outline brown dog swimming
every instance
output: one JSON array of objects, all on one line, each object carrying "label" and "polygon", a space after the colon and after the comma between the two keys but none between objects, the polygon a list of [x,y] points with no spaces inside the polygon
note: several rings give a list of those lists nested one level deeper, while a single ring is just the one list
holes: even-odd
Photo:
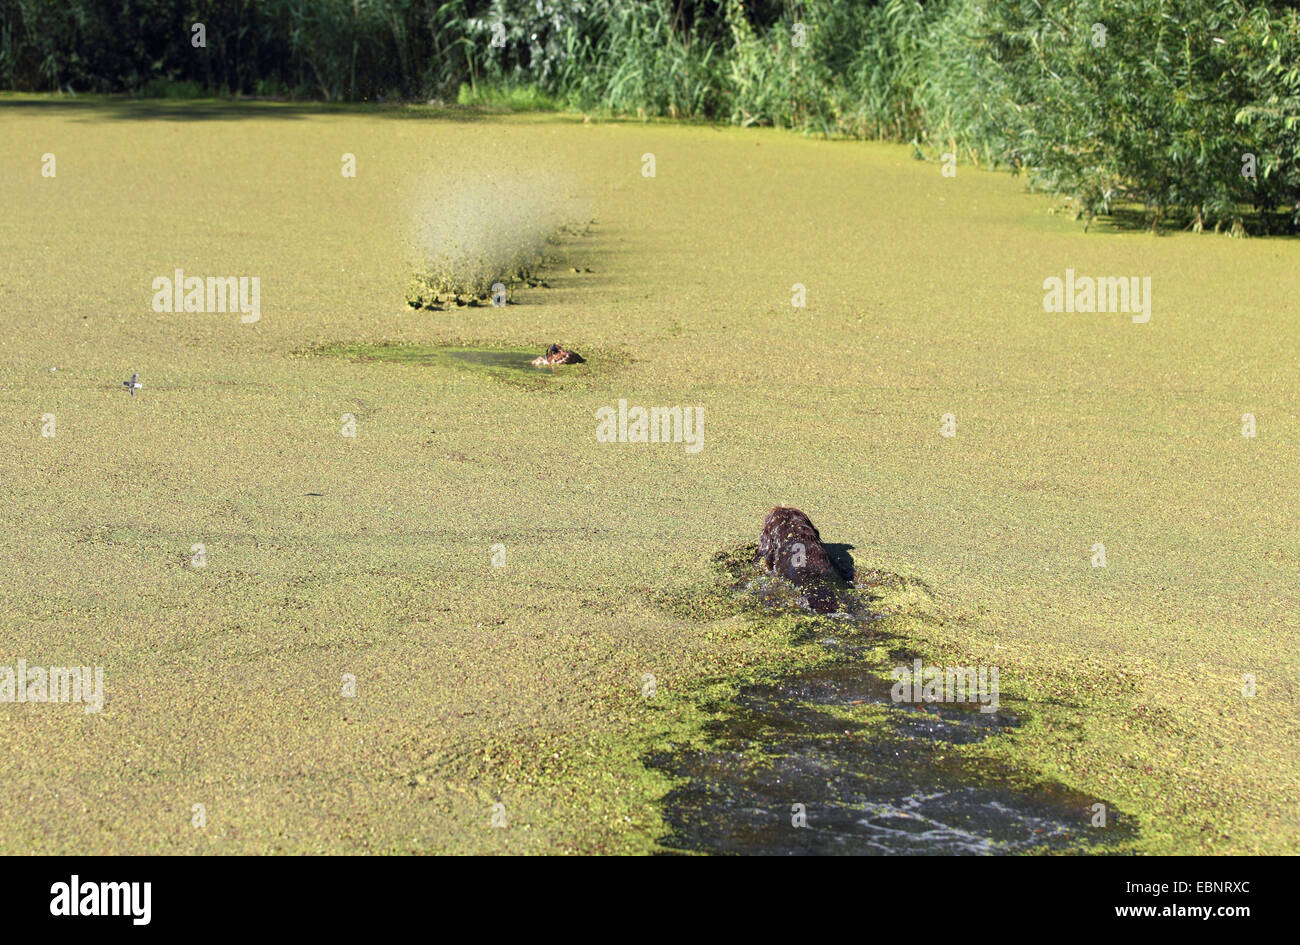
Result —
[{"label": "brown dog swimming", "polygon": [[833,586],[845,584],[847,578],[825,550],[817,529],[806,514],[796,508],[779,506],[772,509],[765,518],[755,559],[774,572],[806,591],[810,607],[817,613],[832,613],[839,608]]}]

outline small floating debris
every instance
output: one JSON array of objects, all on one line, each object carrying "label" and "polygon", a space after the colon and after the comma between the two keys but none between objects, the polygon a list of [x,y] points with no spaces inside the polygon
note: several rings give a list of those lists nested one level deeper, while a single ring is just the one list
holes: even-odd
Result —
[{"label": "small floating debris", "polygon": [[134,397],[135,390],[142,388],[142,383],[138,381],[138,374],[133,374],[130,380],[122,382],[122,385],[128,389],[132,397]]},{"label": "small floating debris", "polygon": [[534,366],[542,367],[574,363],[583,363],[585,359],[575,352],[568,350],[557,344],[551,344],[545,354],[535,359],[531,362]]}]

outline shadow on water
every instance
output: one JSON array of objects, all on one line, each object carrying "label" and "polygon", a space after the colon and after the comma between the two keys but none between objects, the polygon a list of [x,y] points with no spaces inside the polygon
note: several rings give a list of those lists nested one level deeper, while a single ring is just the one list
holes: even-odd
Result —
[{"label": "shadow on water", "polygon": [[855,546],[850,544],[840,543],[822,543],[832,561],[844,575],[850,578],[855,574],[855,564],[851,552]]},{"label": "shadow on water", "polygon": [[256,119],[293,120],[325,116],[360,116],[399,119],[430,119],[466,123],[477,122],[512,113],[507,110],[414,104],[336,103],[309,101],[276,101],[257,99],[183,99],[139,98],[117,95],[84,95],[73,97],[38,95],[0,95],[0,116],[52,117],[56,116],[79,120],[202,122]]},{"label": "shadow on water", "polygon": [[[671,832],[660,841],[666,851],[735,854],[995,855],[1029,852],[1103,852],[1137,836],[1133,824],[1107,803],[1107,827],[1092,827],[1093,805],[1105,801],[956,750],[1015,729],[1022,723],[1002,705],[994,712],[981,712],[978,703],[895,703],[887,673],[898,661],[881,659],[881,648],[890,638],[878,629],[878,620],[846,612],[833,619],[813,618],[810,639],[836,655],[833,664],[745,686],[729,704],[711,707],[720,716],[706,727],[703,746],[685,746],[644,759],[649,766],[670,775],[678,784],[663,800],[663,813]],[[739,593],[752,594],[752,581]],[[882,599],[867,589],[867,600]]]},{"label": "shadow on water", "polygon": [[481,349],[465,349],[445,349],[445,356],[450,360],[488,369],[516,371],[532,374],[546,375],[547,371],[538,369],[531,361],[539,355],[533,350]]},{"label": "shadow on water", "polygon": [[470,372],[526,389],[536,389],[582,384],[597,373],[622,362],[618,354],[584,349],[587,354],[583,363],[535,367],[533,360],[545,353],[545,344],[530,349],[465,345],[445,346],[398,344],[339,343],[313,348],[299,353],[304,355],[336,357],[359,362],[386,362]]},{"label": "shadow on water", "polygon": [[[1294,239],[1300,236],[1300,228],[1296,224],[1294,207],[1264,208],[1237,206],[1235,215],[1247,232],[1253,236]],[[1110,213],[1096,215],[1087,228],[1097,232],[1152,232],[1152,213],[1138,203],[1113,206]],[[1167,236],[1177,233],[1192,231],[1192,215],[1186,212],[1173,211],[1166,213],[1157,232],[1152,235]],[[1204,235],[1227,237],[1232,228],[1231,221],[1219,221],[1217,227],[1213,223],[1205,228]]]}]

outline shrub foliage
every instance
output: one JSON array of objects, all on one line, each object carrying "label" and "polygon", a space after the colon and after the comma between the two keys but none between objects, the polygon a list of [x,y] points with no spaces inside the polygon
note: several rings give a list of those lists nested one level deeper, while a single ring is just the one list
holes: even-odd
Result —
[{"label": "shrub foliage", "polygon": [[[953,153],[963,160],[1027,170],[1038,185],[1064,196],[1085,219],[1129,201],[1142,205],[1152,226],[1174,223],[1231,230],[1300,228],[1300,13],[1286,0],[802,0],[86,0],[0,0],[0,88],[176,95],[264,95],[354,101],[382,99],[555,104],[596,112],[793,127],[817,133],[912,141],[923,154]],[[206,27],[206,47],[191,45],[194,23]]]}]

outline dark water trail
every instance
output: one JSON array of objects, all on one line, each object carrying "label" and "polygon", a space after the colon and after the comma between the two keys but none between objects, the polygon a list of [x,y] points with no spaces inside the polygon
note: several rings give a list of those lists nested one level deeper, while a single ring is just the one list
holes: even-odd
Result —
[{"label": "dark water trail", "polygon": [[[910,655],[882,664],[866,654],[886,638],[870,629],[872,621],[841,614],[837,621],[820,623],[817,643],[835,651],[840,659],[831,665],[743,687],[706,731],[706,747],[684,748],[645,759],[647,763],[681,782],[663,800],[664,815],[671,831],[662,841],[666,849],[699,853],[792,855],[790,854],[993,855],[1045,851],[1100,852],[1137,835],[1129,820],[1107,803],[1107,827],[1092,827],[1093,805],[1103,801],[1057,784],[1027,777],[987,760],[959,756],[954,747],[975,743],[1015,729],[1021,722],[1002,705],[996,713],[982,713],[974,703],[896,704],[891,697],[892,681],[879,672],[910,661]],[[828,623],[841,625],[843,633],[825,630]],[[807,826],[796,826],[802,811]]]}]

